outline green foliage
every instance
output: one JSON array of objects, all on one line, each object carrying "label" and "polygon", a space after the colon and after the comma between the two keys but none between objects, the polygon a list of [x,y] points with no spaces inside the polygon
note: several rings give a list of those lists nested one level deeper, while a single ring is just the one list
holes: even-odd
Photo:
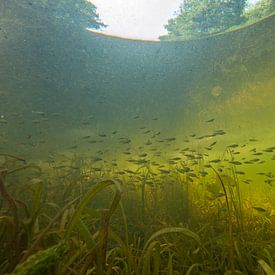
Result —
[{"label": "green foliage", "polygon": [[96,12],[96,6],[90,2],[83,0],[64,0],[60,1],[48,0],[40,0],[44,5],[51,12],[51,16],[56,20],[65,22],[70,25],[77,25],[97,29],[101,27],[106,26],[101,22],[100,22],[98,14]]},{"label": "green foliage", "polygon": [[33,24],[33,27],[42,26],[49,28],[55,28],[68,29],[83,28],[90,27],[88,28],[99,29],[105,26],[100,20],[96,10],[96,6],[90,2],[86,0],[61,0],[57,1],[51,0],[45,0],[29,1],[25,0],[19,1],[12,0],[7,2],[2,3],[2,9],[7,11],[12,10],[18,21],[28,25]]},{"label": "green foliage", "polygon": [[[81,177],[81,168],[77,172],[73,169],[69,180],[60,181],[60,176],[44,174],[51,185],[46,188],[41,172],[36,169],[23,169],[17,164],[15,169],[7,165],[0,167],[0,203],[2,198],[3,208],[0,213],[0,233],[11,231],[10,237],[17,237],[18,242],[14,248],[16,253],[12,253],[11,239],[2,233],[0,249],[0,274],[9,273],[13,275],[36,274],[191,274],[213,274],[213,270],[218,271],[214,274],[249,274],[257,268],[273,275],[274,265],[274,234],[271,221],[266,215],[253,215],[253,207],[243,202],[240,198],[237,175],[233,165],[229,178],[213,169],[213,176],[219,183],[224,196],[212,197],[210,201],[201,200],[201,193],[197,193],[200,186],[200,180],[192,182],[186,195],[180,202],[168,197],[164,185],[170,186],[169,178],[154,176],[153,181],[162,180],[151,189],[148,185],[144,191],[147,195],[142,198],[140,192],[130,193],[132,182],[125,179],[121,184],[119,180],[103,180],[92,174],[88,177]],[[187,197],[192,207],[187,219],[182,218],[180,224],[174,222],[177,212],[165,214],[165,205],[158,203],[154,205],[155,209],[148,207],[151,203],[149,192],[158,193],[158,200],[166,199],[168,204],[175,204],[179,207]],[[153,220],[137,219],[142,204],[136,204],[135,196],[144,202],[144,217],[150,216],[152,209],[155,216]],[[16,187],[7,184],[15,179],[18,174],[25,191],[20,194],[16,193]],[[33,187],[28,177],[24,179],[24,175],[42,177]],[[187,181],[178,179],[177,186],[188,185]],[[20,207],[24,200],[27,211],[21,211]],[[177,175],[176,169],[170,172],[170,179]],[[70,187],[64,196],[65,185]],[[12,258],[14,254],[18,256],[15,262]],[[102,205],[103,197],[107,201]],[[14,216],[14,209],[16,209],[16,220]],[[141,228],[135,227],[141,222]],[[134,203],[135,209],[129,207]],[[17,163],[22,160],[15,158]],[[28,202],[29,196],[33,199]],[[123,206],[121,199],[123,195]]]},{"label": "green foliage", "polygon": [[242,15],[246,4],[246,0],[237,1],[237,0],[232,1],[222,0],[211,0],[213,1],[205,0],[188,0],[184,1],[180,8],[180,11],[177,17],[169,20],[167,25],[165,27],[168,31],[170,37],[178,36],[182,36],[185,38],[191,38],[205,36],[210,34],[215,33],[221,32],[226,30],[233,26],[243,23],[245,19]]},{"label": "green foliage", "polygon": [[275,0],[262,0],[258,2],[253,6],[249,9],[247,11],[245,14],[245,16],[247,19],[249,23],[257,21],[275,12]]},{"label": "green foliage", "polygon": [[258,260],[258,262],[267,275],[275,275],[275,271],[273,271],[271,267],[263,260]]}]

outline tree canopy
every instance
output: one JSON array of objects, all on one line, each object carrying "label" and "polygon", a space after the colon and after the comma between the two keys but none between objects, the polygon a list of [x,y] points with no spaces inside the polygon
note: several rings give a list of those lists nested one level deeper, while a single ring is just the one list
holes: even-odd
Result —
[{"label": "tree canopy", "polygon": [[201,37],[225,31],[235,26],[242,25],[242,24],[260,19],[274,12],[275,10],[275,0],[261,0],[254,6],[247,9],[247,0],[184,0],[176,17],[169,20],[165,27],[168,31],[168,35],[159,38],[164,39],[174,39],[178,37],[185,39]]},{"label": "tree canopy", "polygon": [[100,20],[96,10],[96,6],[87,0],[38,0],[34,1],[28,0],[10,0],[6,1],[0,2],[0,11],[1,19],[6,20],[6,21],[14,16],[16,21],[17,21],[24,25],[28,25],[34,24],[37,26],[50,26],[63,29],[72,29],[89,27],[90,28],[98,29],[105,26]]},{"label": "tree canopy", "polygon": [[167,29],[170,36],[183,36],[186,38],[198,37],[203,36],[214,33],[221,32],[235,25],[241,24],[245,19],[242,15],[246,4],[246,0],[185,0],[182,4],[180,8],[179,14],[174,18],[170,19],[165,27]]},{"label": "tree canopy", "polygon": [[44,5],[44,6],[48,8],[51,15],[56,21],[65,22],[69,25],[75,25],[97,29],[105,26],[100,20],[98,15],[96,11],[96,6],[90,2],[86,0],[58,0],[60,1],[52,0],[40,0]]},{"label": "tree canopy", "polygon": [[275,0],[262,0],[258,2],[253,6],[249,9],[247,11],[245,14],[245,16],[248,20],[250,22],[256,21],[273,13],[274,11],[275,13]]}]

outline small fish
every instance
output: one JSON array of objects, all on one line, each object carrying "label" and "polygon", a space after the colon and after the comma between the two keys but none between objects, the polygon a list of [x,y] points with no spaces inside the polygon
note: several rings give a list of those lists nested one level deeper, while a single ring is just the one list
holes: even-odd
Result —
[{"label": "small fish", "polygon": [[128,144],[132,141],[131,140],[126,138],[122,138],[120,142],[122,144]]},{"label": "small fish", "polygon": [[255,173],[258,175],[267,175],[263,172],[257,172],[259,173]]},{"label": "small fish", "polygon": [[124,169],[124,171],[130,174],[135,174],[137,173],[133,171],[128,169]]},{"label": "small fish", "polygon": [[253,162],[257,162],[261,160],[258,158],[256,158],[249,161]]},{"label": "small fish", "polygon": [[242,163],[243,162],[235,161],[230,161],[229,163],[236,165],[241,165]]},{"label": "small fish", "polygon": [[87,139],[91,137],[90,135],[81,137],[83,139]]},{"label": "small fish", "polygon": [[223,193],[213,193],[213,196],[217,198],[223,197],[226,195]]},{"label": "small fish", "polygon": [[272,182],[275,181],[275,180],[268,179],[264,181],[266,183],[270,185],[272,185]]},{"label": "small fish", "polygon": [[171,172],[169,170],[161,169],[157,169],[163,174],[169,174]]},{"label": "small fish", "polygon": [[232,144],[227,146],[227,147],[231,148],[235,148],[239,146],[238,144]]},{"label": "small fish", "polygon": [[95,167],[91,169],[94,170],[92,171],[98,172],[102,171],[102,169],[98,167]]},{"label": "small fish", "polygon": [[197,175],[194,173],[190,173],[188,172],[187,174],[188,176],[197,178]]},{"label": "small fish", "polygon": [[244,175],[246,173],[242,171],[236,171],[235,173],[240,175]]},{"label": "small fish", "polygon": [[123,171],[118,171],[114,173],[121,175],[127,174]]},{"label": "small fish", "polygon": [[95,140],[89,140],[91,141],[87,141],[92,144],[98,142]]},{"label": "small fish", "polygon": [[215,135],[202,135],[204,136],[200,136],[195,139],[197,139],[201,140],[202,139],[214,136]]},{"label": "small fish", "polygon": [[181,158],[179,157],[175,157],[170,159],[176,161],[181,160]]},{"label": "small fish", "polygon": [[265,174],[267,175],[266,176],[270,178],[273,178],[275,176],[270,172],[269,172]]},{"label": "small fish", "polygon": [[209,145],[209,147],[213,147],[217,142],[215,141]]},{"label": "small fish", "polygon": [[254,207],[252,208],[258,211],[258,212],[265,213],[266,211],[267,210],[261,207]]},{"label": "small fish", "polygon": [[250,142],[257,142],[258,140],[254,138],[249,139]]},{"label": "small fish", "polygon": [[224,135],[226,134],[226,132],[222,130],[217,130],[219,131],[215,131],[211,136]]},{"label": "small fish", "polygon": [[191,159],[195,159],[195,156],[191,154],[184,154],[185,156]]},{"label": "small fish", "polygon": [[204,177],[205,176],[209,174],[205,171],[199,171],[199,174]]},{"label": "small fish", "polygon": [[216,119],[214,118],[208,120],[205,122],[209,123],[214,121]]},{"label": "small fish", "polygon": [[151,145],[153,143],[149,140],[145,143],[143,144],[147,145]]},{"label": "small fish", "polygon": [[158,136],[159,134],[160,136],[160,132],[158,132],[154,134],[154,137]]},{"label": "small fish", "polygon": [[208,162],[213,163],[218,163],[222,161],[219,159],[215,159]]},{"label": "small fish", "polygon": [[267,152],[273,152],[275,150],[271,148],[267,148],[262,151]]},{"label": "small fish", "polygon": [[140,159],[133,162],[138,165],[144,164],[147,164],[148,162],[148,161],[144,159]]},{"label": "small fish", "polygon": [[188,167],[184,167],[182,168],[178,168],[177,171],[179,171],[181,173],[186,173],[190,171],[191,169]]},{"label": "small fish", "polygon": [[39,111],[32,111],[33,114],[44,116],[45,114],[45,112]]}]

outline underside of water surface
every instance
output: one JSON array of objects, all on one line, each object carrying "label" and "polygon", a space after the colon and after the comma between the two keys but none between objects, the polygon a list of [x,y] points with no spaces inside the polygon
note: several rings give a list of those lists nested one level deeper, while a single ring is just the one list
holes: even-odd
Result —
[{"label": "underside of water surface", "polygon": [[254,24],[240,29],[203,39],[180,42],[154,42],[127,40],[99,35],[86,30],[60,32],[50,24],[43,25],[22,8],[11,14],[7,8],[0,20],[0,202],[0,273],[29,274],[274,274],[275,266],[275,46],[275,15],[270,16]]}]

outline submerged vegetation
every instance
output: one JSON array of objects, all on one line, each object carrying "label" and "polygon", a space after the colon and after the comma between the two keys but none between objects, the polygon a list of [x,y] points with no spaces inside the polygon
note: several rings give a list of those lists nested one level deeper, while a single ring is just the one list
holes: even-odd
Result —
[{"label": "submerged vegetation", "polygon": [[[146,153],[142,154],[140,160],[128,159],[136,167],[120,170],[116,163],[106,164],[97,168],[88,160],[76,155],[60,165],[56,163],[47,168],[29,164],[23,158],[3,153],[0,175],[1,209],[1,251],[1,274],[219,274],[263,274],[263,270],[270,275],[275,269],[275,207],[273,199],[266,198],[262,204],[260,197],[243,199],[242,192],[243,186],[253,184],[251,180],[244,177],[245,173],[236,168],[243,164],[236,160],[238,144],[229,144],[223,158],[209,160],[206,153],[201,153],[189,148],[182,149],[179,157],[170,158],[166,164],[159,164],[146,158]],[[271,189],[273,185],[273,172],[262,174],[269,181],[265,183]],[[175,138],[168,138],[163,142],[170,143],[175,142]],[[215,131],[213,137],[222,135],[226,132]],[[250,164],[259,163],[259,158],[246,162]],[[263,152],[273,152],[275,148],[271,146]],[[192,138],[203,139],[212,135],[206,135]],[[211,143],[209,150],[216,145]],[[252,156],[256,150],[251,150]]]}]

